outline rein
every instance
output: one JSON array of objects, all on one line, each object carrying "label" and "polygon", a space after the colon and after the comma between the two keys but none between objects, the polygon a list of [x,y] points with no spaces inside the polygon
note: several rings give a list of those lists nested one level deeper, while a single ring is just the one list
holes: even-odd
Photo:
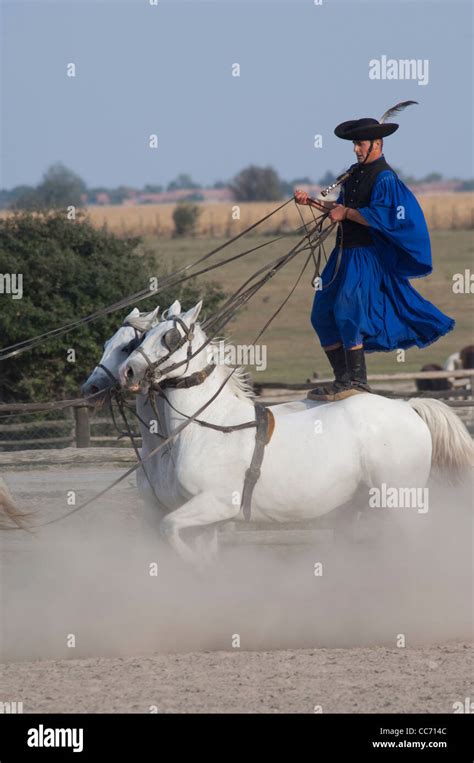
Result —
[{"label": "rein", "polygon": [[174,287],[188,280],[248,254],[273,242],[287,237],[293,233],[285,233],[270,241],[207,267],[189,275],[176,280],[177,277],[188,272],[197,265],[205,261],[245,235],[267,220],[294,200],[293,196],[259,220],[249,226],[238,234],[191,263],[182,267],[162,280],[159,288],[152,290],[148,288],[135,293],[80,319],[43,333],[34,337],[0,349],[0,361],[20,354],[42,344],[47,340],[64,335],[74,329],[148,298],[161,292],[165,289]]},{"label": "rein", "polygon": [[[212,341],[218,329],[223,327],[233,316],[238,309],[244,304],[284,266],[299,253],[312,247],[304,244],[308,239],[307,229],[304,237],[285,255],[258,270],[230,297],[211,319],[204,322],[203,326],[211,326],[214,333],[193,354],[191,345],[193,326],[189,328],[184,324],[186,335],[178,340],[180,347],[188,340],[186,360],[173,364],[160,372],[160,376],[186,363],[186,370],[189,365],[190,360]],[[35,526],[42,527],[60,521],[93,503],[135,472],[172,442],[188,426],[216,399],[237,369],[235,367],[211,397],[196,411],[180,424],[155,448],[144,459],[137,455],[139,461],[99,493],[75,507],[70,511],[61,516]],[[249,509],[245,508],[253,489],[254,478],[259,469],[258,462],[261,441],[268,442],[268,431],[273,431],[271,425],[272,413],[263,407],[255,404],[256,416],[255,420],[220,431],[232,431],[246,427],[256,426],[256,446],[250,467],[247,471],[244,487],[242,505],[246,519]],[[145,294],[141,292],[117,303],[74,323],[46,333],[31,340],[7,347],[0,356],[1,360],[24,351],[40,343],[40,340],[66,333],[71,329],[126,306],[135,300],[144,299],[154,293],[147,289]],[[310,252],[294,284],[287,295],[258,333],[253,341],[254,345],[287,303],[300,281],[312,255]],[[230,243],[240,237],[293,200],[291,199],[237,236],[188,266],[178,271],[173,276],[185,271],[222,249]],[[177,350],[177,346],[173,346],[165,357],[155,364],[144,355],[148,366],[148,371],[153,370]],[[323,240],[331,233],[336,224],[334,222],[319,234]],[[259,412],[261,407],[265,412],[267,437],[262,437],[263,417]],[[244,252],[216,265],[206,268],[204,272],[248,253]],[[112,373],[104,366],[100,366],[116,385],[117,381]],[[199,420],[199,424],[213,428],[218,427]],[[154,396],[150,397],[151,406],[156,410]],[[59,401],[57,407],[64,407],[68,401]],[[49,410],[57,404],[45,404],[45,409]],[[186,384],[186,377],[180,380],[187,386],[194,386],[194,384]],[[198,376],[203,372],[197,372],[196,383],[200,383]],[[194,273],[186,278],[193,278],[198,273]],[[263,273],[264,274],[258,281],[254,279]],[[176,318],[175,323],[180,323],[182,319]],[[166,279],[166,284],[161,286],[162,290],[170,279]],[[16,530],[21,528],[13,527],[8,530]],[[310,235],[318,229],[316,225]],[[171,331],[178,331],[176,325]],[[163,385],[167,382],[173,380],[164,380]],[[261,248],[262,245],[249,251]],[[139,418],[138,413],[131,411]],[[99,392],[90,396],[95,397]]]}]

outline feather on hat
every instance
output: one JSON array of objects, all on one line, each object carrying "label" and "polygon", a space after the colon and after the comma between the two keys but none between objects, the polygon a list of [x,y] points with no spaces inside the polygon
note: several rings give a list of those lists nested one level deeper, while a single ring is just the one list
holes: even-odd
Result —
[{"label": "feather on hat", "polygon": [[399,125],[395,123],[390,123],[385,121],[395,114],[404,110],[407,106],[419,103],[414,101],[409,100],[398,103],[385,112],[380,120],[369,118],[364,118],[357,120],[352,120],[346,121],[340,124],[335,128],[334,132],[337,137],[347,140],[373,140],[385,137],[393,133],[398,129]]}]

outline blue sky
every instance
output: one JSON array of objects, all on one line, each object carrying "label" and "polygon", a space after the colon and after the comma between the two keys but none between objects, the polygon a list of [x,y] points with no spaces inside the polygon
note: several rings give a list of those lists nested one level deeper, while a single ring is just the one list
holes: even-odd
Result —
[{"label": "blue sky", "polygon": [[[201,1],[159,0],[156,7],[143,0],[2,1],[2,115],[0,187],[38,183],[48,166],[59,160],[79,174],[89,186],[166,184],[182,171],[204,184],[228,179],[249,163],[273,166],[285,180],[308,175],[315,180],[329,169],[337,173],[353,162],[352,145],[333,136],[334,125],[344,120],[369,116],[377,117],[399,100],[413,99],[421,102],[399,115],[400,130],[385,141],[385,157],[394,167],[419,177],[431,171],[464,178],[472,177],[472,7],[470,3],[404,1],[353,2],[301,0],[229,0]],[[369,80],[369,60],[382,57],[429,60],[429,82],[423,86],[412,80]],[[68,79],[65,66],[74,61],[78,76]],[[148,148],[148,135],[158,134],[158,149]],[[323,148],[313,148],[314,134],[323,134]],[[230,76],[233,63],[240,63],[241,77]]]}]

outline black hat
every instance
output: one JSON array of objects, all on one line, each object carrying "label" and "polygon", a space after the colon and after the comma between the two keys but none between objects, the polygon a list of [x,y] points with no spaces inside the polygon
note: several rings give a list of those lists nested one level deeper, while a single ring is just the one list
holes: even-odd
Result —
[{"label": "black hat", "polygon": [[400,102],[386,111],[379,120],[371,118],[364,118],[357,120],[352,120],[346,121],[340,124],[335,128],[334,132],[337,137],[348,140],[374,140],[385,137],[393,133],[398,129],[399,125],[395,123],[390,123],[385,121],[410,105],[418,103],[414,101],[409,100]]},{"label": "black hat", "polygon": [[374,140],[379,138],[383,138],[393,133],[398,129],[399,125],[394,123],[381,123],[377,120],[372,118],[364,118],[357,120],[352,120],[346,121],[340,124],[335,128],[334,132],[337,137],[347,140]]}]

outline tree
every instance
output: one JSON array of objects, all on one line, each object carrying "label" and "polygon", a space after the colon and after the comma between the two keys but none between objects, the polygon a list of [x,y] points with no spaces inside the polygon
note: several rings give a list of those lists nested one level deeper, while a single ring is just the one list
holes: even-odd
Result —
[{"label": "tree", "polygon": [[402,182],[408,185],[414,184],[418,182],[414,177],[410,175],[406,175],[403,170],[393,167],[394,172],[396,173]]},{"label": "tree", "polygon": [[177,178],[169,183],[167,189],[168,191],[192,189],[197,189],[202,187],[200,185],[193,182],[190,175],[182,173],[177,176]]},{"label": "tree", "polygon": [[202,211],[196,204],[189,203],[188,201],[179,201],[175,208],[172,215],[175,227],[174,236],[194,235],[196,226],[199,217]]},{"label": "tree", "polygon": [[[7,293],[1,294],[1,345],[9,346],[80,318],[149,286],[149,278],[163,276],[163,268],[138,237],[121,239],[106,230],[94,228],[82,211],[75,221],[68,221],[63,212],[52,211],[36,214],[20,212],[0,220],[0,274],[23,274],[23,297],[15,300]],[[79,387],[101,357],[103,342],[114,333],[131,307],[81,326],[64,336],[46,341],[37,348],[3,361],[0,379],[0,398],[4,401],[39,401],[79,396]],[[213,312],[225,295],[215,284],[199,286],[195,281],[149,297],[136,305],[142,310],[152,310],[158,303],[164,308],[177,298],[188,308],[204,296],[206,311]],[[68,349],[74,350],[75,362],[68,362]]]},{"label": "tree", "polygon": [[325,188],[331,185],[335,182],[336,178],[336,176],[329,170],[319,179],[318,184]]},{"label": "tree", "polygon": [[122,204],[124,200],[130,198],[130,197],[134,190],[126,186],[122,185],[118,187],[107,191],[109,195],[110,200],[112,204]]},{"label": "tree", "polygon": [[82,195],[87,193],[87,187],[83,180],[71,170],[65,167],[62,163],[58,162],[50,166],[43,176],[42,182],[32,190],[20,195],[14,204],[15,209],[45,209],[64,208],[71,205],[77,207],[83,206]]},{"label": "tree", "polygon": [[421,182],[427,183],[440,181],[443,179],[443,175],[441,173],[437,172],[431,172],[422,179]]},{"label": "tree", "polygon": [[254,165],[250,165],[235,176],[230,186],[235,196],[236,200],[241,201],[280,200],[282,197],[281,181],[276,171],[270,166],[263,168]]},{"label": "tree", "polygon": [[157,194],[162,193],[164,187],[160,185],[148,184],[144,186],[143,192],[149,194]]},{"label": "tree", "polygon": [[5,189],[0,190],[0,208],[11,208],[16,200],[23,195],[30,193],[35,190],[33,186],[25,185],[16,186],[9,191]]}]

